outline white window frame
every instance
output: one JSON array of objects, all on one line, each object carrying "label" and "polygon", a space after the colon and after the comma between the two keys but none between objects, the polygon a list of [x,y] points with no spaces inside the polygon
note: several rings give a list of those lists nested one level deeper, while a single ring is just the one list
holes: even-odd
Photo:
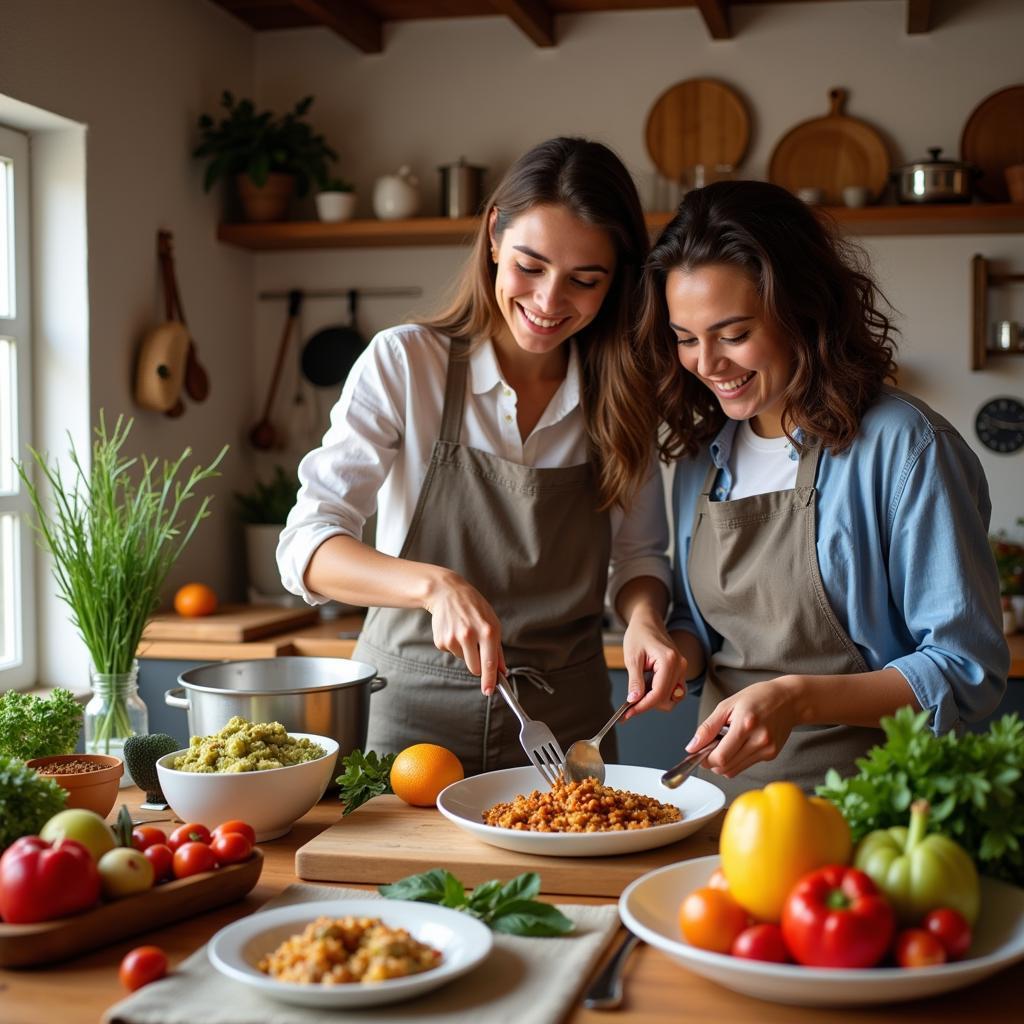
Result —
[{"label": "white window frame", "polygon": [[[25,465],[32,439],[31,278],[30,250],[29,139],[25,134],[0,125],[0,159],[8,176],[8,208],[5,212],[11,226],[8,257],[9,275],[12,281],[13,316],[0,315],[0,337],[13,340],[17,398],[15,410],[11,410],[15,457]],[[11,688],[26,689],[36,684],[37,668],[35,597],[36,547],[30,500],[17,472],[11,474],[9,488],[0,480],[0,515],[13,514],[18,518],[14,536],[14,555],[6,581],[0,578],[0,586],[12,586],[14,599],[9,603],[9,625],[13,628],[14,654],[12,659],[0,662],[0,691]]]}]

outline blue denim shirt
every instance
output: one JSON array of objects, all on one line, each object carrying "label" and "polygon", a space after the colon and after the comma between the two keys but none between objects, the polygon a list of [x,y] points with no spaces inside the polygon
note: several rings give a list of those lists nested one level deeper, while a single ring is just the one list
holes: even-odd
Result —
[{"label": "blue denim shirt", "polygon": [[[937,734],[982,718],[996,709],[1005,690],[1010,657],[1002,630],[998,577],[987,537],[991,508],[987,482],[978,458],[950,424],[921,401],[888,387],[865,415],[852,447],[839,456],[822,451],[816,476],[816,550],[823,585],[834,612],[872,670],[894,667],[904,675],[923,708],[933,711],[932,725]],[[707,655],[721,647],[721,639],[698,611],[686,575],[695,506],[711,459],[720,470],[710,500],[727,500],[731,487],[729,458],[738,421],[729,421],[701,455],[677,462],[673,490],[677,536],[674,575],[674,601],[668,628],[688,630],[698,636]]]}]

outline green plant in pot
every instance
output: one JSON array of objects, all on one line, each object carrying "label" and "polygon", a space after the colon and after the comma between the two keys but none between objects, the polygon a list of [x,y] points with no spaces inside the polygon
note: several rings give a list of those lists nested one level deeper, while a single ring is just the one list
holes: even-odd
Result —
[{"label": "green plant in pot", "polygon": [[337,222],[350,219],[354,215],[356,198],[354,187],[351,183],[341,178],[333,177],[324,181],[315,197],[316,206],[319,219],[324,222]]},{"label": "green plant in pot", "polygon": [[204,113],[199,119],[200,140],[192,156],[208,159],[203,185],[207,192],[222,177],[234,179],[247,219],[254,221],[284,220],[292,192],[302,197],[313,185],[327,180],[329,163],[338,157],[336,153],[305,119],[314,97],[306,96],[288,113],[279,117],[269,110],[258,112],[250,99],[235,99],[231,91],[225,91],[220,102],[226,113],[219,121]]},{"label": "green plant in pot", "polygon": [[[33,507],[41,546],[51,555],[58,594],[71,610],[72,621],[89,651],[92,698],[85,710],[85,744],[87,752],[120,755],[126,737],[148,731],[146,710],[137,693],[138,663],[135,656],[146,622],[159,605],[161,587],[175,561],[209,511],[210,495],[189,511],[199,485],[215,475],[227,448],[223,448],[210,465],[185,471],[184,464],[192,452],[187,447],[175,461],[128,457],[122,452],[133,422],[120,417],[109,433],[102,413],[94,437],[88,469],[81,461],[72,441],[69,454],[73,471],[67,480],[60,467],[32,448],[32,462],[17,466]],[[50,495],[44,495],[29,474],[33,461],[47,483]]]},{"label": "green plant in pot", "polygon": [[246,557],[251,601],[265,598],[284,597],[287,593],[281,583],[276,562],[276,548],[281,530],[295,501],[299,485],[296,473],[287,471],[282,465],[277,465],[270,480],[266,482],[256,480],[248,492],[235,492],[236,505],[245,530]]}]

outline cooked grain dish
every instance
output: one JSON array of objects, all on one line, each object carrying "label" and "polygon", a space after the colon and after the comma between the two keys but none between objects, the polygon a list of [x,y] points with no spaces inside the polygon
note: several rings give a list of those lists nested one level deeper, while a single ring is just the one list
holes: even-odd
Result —
[{"label": "cooked grain dish", "polygon": [[205,737],[191,736],[188,752],[174,759],[172,766],[175,770],[198,773],[232,773],[270,770],[311,761],[324,756],[325,750],[305,737],[297,739],[289,735],[280,722],[252,724],[240,716],[233,716],[218,733]]},{"label": "cooked grain dish", "polygon": [[605,786],[592,777],[579,782],[568,782],[560,778],[549,791],[534,790],[528,795],[519,794],[511,801],[494,805],[482,814],[484,823],[492,826],[525,831],[578,833],[635,830],[682,820],[682,815],[678,808],[650,797]]},{"label": "cooked grain dish", "polygon": [[321,916],[309,924],[302,933],[291,936],[276,949],[258,962],[258,969],[279,981],[306,984],[332,985],[362,982],[377,982],[424,972],[440,965],[442,952],[412,938],[406,929],[389,927],[377,918],[347,916],[339,919]]}]

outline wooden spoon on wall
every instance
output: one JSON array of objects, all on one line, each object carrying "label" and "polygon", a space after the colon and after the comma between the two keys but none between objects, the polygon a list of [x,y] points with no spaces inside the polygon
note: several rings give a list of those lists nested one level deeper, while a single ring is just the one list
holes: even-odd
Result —
[{"label": "wooden spoon on wall", "polygon": [[249,439],[254,448],[261,450],[269,450],[273,448],[278,436],[270,419],[270,413],[282,370],[289,339],[299,314],[304,294],[298,289],[289,292],[288,313],[280,341],[267,395],[261,418],[250,430]]}]

